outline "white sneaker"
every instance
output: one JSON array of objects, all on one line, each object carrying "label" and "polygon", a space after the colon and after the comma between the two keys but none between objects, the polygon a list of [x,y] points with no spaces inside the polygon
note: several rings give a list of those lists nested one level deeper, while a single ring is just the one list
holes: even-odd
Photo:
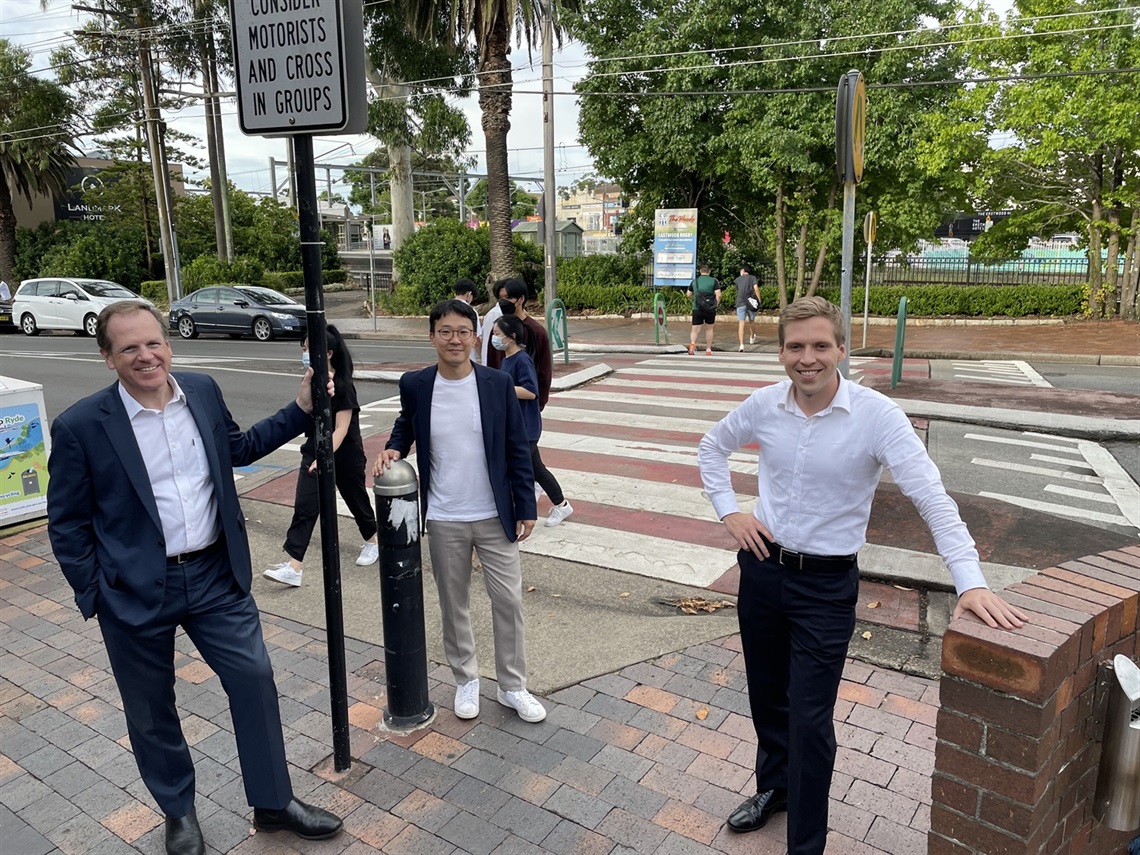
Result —
[{"label": "white sneaker", "polygon": [[457,718],[464,719],[473,719],[479,715],[480,707],[479,680],[477,678],[469,682],[457,685],[454,704],[454,712]]},{"label": "white sneaker", "polygon": [[379,554],[379,548],[377,543],[365,542],[362,547],[358,557],[355,562],[357,566],[367,566],[377,563]]},{"label": "white sneaker", "polygon": [[749,344],[755,344],[755,336],[754,334],[750,334],[749,340]]},{"label": "white sneaker", "polygon": [[263,572],[264,577],[292,587],[300,587],[302,583],[302,574],[293,569],[289,562],[285,561]]},{"label": "white sneaker", "polygon": [[500,688],[496,691],[499,704],[513,708],[524,721],[531,722],[538,722],[544,720],[547,714],[544,707],[525,689],[514,691],[505,691]]},{"label": "white sneaker", "polygon": [[738,352],[745,352],[745,348],[743,344],[740,344],[738,348]]},{"label": "white sneaker", "polygon": [[568,501],[564,501],[562,505],[553,506],[544,524],[545,526],[550,527],[556,526],[573,513],[573,509]]}]

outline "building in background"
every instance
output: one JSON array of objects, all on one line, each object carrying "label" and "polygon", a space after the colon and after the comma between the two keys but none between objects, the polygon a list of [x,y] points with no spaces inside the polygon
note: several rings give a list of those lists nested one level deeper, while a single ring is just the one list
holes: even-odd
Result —
[{"label": "building in background", "polygon": [[582,228],[582,245],[584,254],[616,252],[618,240],[621,234],[621,219],[629,213],[630,201],[623,193],[619,185],[612,183],[597,184],[591,189],[581,189],[571,192],[567,199],[559,198],[557,208],[557,220],[572,220]]},{"label": "building in background", "polygon": [[[564,220],[558,219],[555,227],[557,239],[556,257],[571,258],[583,254],[583,228],[572,220]],[[529,242],[537,244],[541,242],[539,238],[539,230],[543,228],[542,222],[538,220],[519,221],[513,228],[513,232]]]}]

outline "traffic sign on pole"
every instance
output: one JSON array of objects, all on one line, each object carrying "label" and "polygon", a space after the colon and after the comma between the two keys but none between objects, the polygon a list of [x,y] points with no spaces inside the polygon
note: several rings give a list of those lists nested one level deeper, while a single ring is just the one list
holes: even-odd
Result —
[{"label": "traffic sign on pole", "polygon": [[365,74],[362,0],[230,0],[233,51],[240,127],[246,135],[287,136],[302,134],[352,134],[366,131],[368,115]]}]

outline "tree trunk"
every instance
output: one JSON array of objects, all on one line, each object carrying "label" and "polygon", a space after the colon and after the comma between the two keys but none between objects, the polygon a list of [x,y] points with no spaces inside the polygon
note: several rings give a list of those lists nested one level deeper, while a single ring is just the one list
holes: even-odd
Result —
[{"label": "tree trunk", "polygon": [[9,284],[11,292],[15,292],[18,283],[15,278],[16,217],[14,212],[12,195],[4,171],[0,168],[0,278]]},{"label": "tree trunk", "polygon": [[213,30],[208,37],[206,59],[208,92],[212,94],[207,100],[208,109],[212,114],[217,162],[212,172],[216,170],[216,177],[220,190],[219,197],[221,210],[214,215],[221,219],[221,234],[224,241],[225,261],[233,262],[235,253],[228,178],[223,127],[221,118],[220,99],[216,94],[219,90],[219,79],[217,69],[217,58]]},{"label": "tree trunk", "polygon": [[[1123,280],[1121,288],[1121,315],[1125,320],[1137,320],[1137,293],[1140,282],[1140,240],[1138,240],[1137,229],[1134,228],[1128,242],[1125,253],[1125,264]],[[1134,221],[1140,212],[1133,212]]]},{"label": "tree trunk", "polygon": [[[825,228],[821,241],[807,294],[809,296],[814,296],[821,280],[826,254],[829,247],[828,233]],[[832,180],[826,212],[829,212],[834,209],[837,198],[838,182]]]},{"label": "tree trunk", "polygon": [[1106,258],[1105,275],[1103,286],[1104,307],[1102,315],[1106,318],[1113,318],[1116,313],[1116,301],[1119,290],[1120,218],[1119,210],[1115,206],[1109,209],[1107,219],[1109,230]]},{"label": "tree trunk", "polygon": [[784,198],[784,191],[782,184],[777,187],[775,209],[776,233],[774,252],[779,302],[781,310],[788,304],[787,293],[787,282],[785,262],[785,251],[786,229]]},{"label": "tree trunk", "polygon": [[795,248],[796,264],[794,299],[798,299],[803,296],[803,288],[806,275],[806,248],[808,233],[808,223],[806,219],[801,225]]},{"label": "tree trunk", "polygon": [[1104,308],[1103,263],[1101,255],[1102,246],[1100,221],[1103,214],[1102,206],[1099,199],[1093,199],[1092,204],[1092,214],[1088,227],[1089,240],[1088,245],[1089,299],[1090,312],[1093,318],[1104,318]]},{"label": "tree trunk", "polygon": [[511,4],[494,4],[497,16],[490,29],[486,43],[480,46],[480,60],[478,64],[481,122],[485,137],[488,184],[487,216],[489,225],[491,275],[496,280],[514,276],[516,271],[511,232],[511,208],[507,140],[510,123],[511,104],[510,29],[506,13]]}]

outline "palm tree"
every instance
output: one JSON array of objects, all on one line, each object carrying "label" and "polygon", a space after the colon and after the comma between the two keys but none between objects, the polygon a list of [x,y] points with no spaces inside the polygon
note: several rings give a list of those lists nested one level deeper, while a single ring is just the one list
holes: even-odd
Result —
[{"label": "palm tree", "polygon": [[55,83],[35,78],[29,72],[31,62],[29,53],[0,38],[0,197],[0,279],[15,285],[16,219],[13,204],[13,193],[19,193],[30,201],[38,194],[64,192],[75,161],[72,152],[77,151],[72,130],[75,111],[70,97]]},{"label": "palm tree", "polygon": [[[477,52],[476,66],[482,127],[486,143],[487,185],[487,215],[490,232],[491,273],[497,279],[512,276],[516,273],[510,227],[511,205],[507,141],[512,101],[512,76],[510,63],[511,29],[515,30],[518,40],[530,50],[537,46],[544,6],[550,5],[555,17],[554,31],[561,41],[561,29],[557,24],[557,11],[578,7],[578,0],[440,0],[406,0],[409,29],[423,37],[459,46],[474,38]],[[435,32],[440,18],[448,23],[448,33]]]}]

